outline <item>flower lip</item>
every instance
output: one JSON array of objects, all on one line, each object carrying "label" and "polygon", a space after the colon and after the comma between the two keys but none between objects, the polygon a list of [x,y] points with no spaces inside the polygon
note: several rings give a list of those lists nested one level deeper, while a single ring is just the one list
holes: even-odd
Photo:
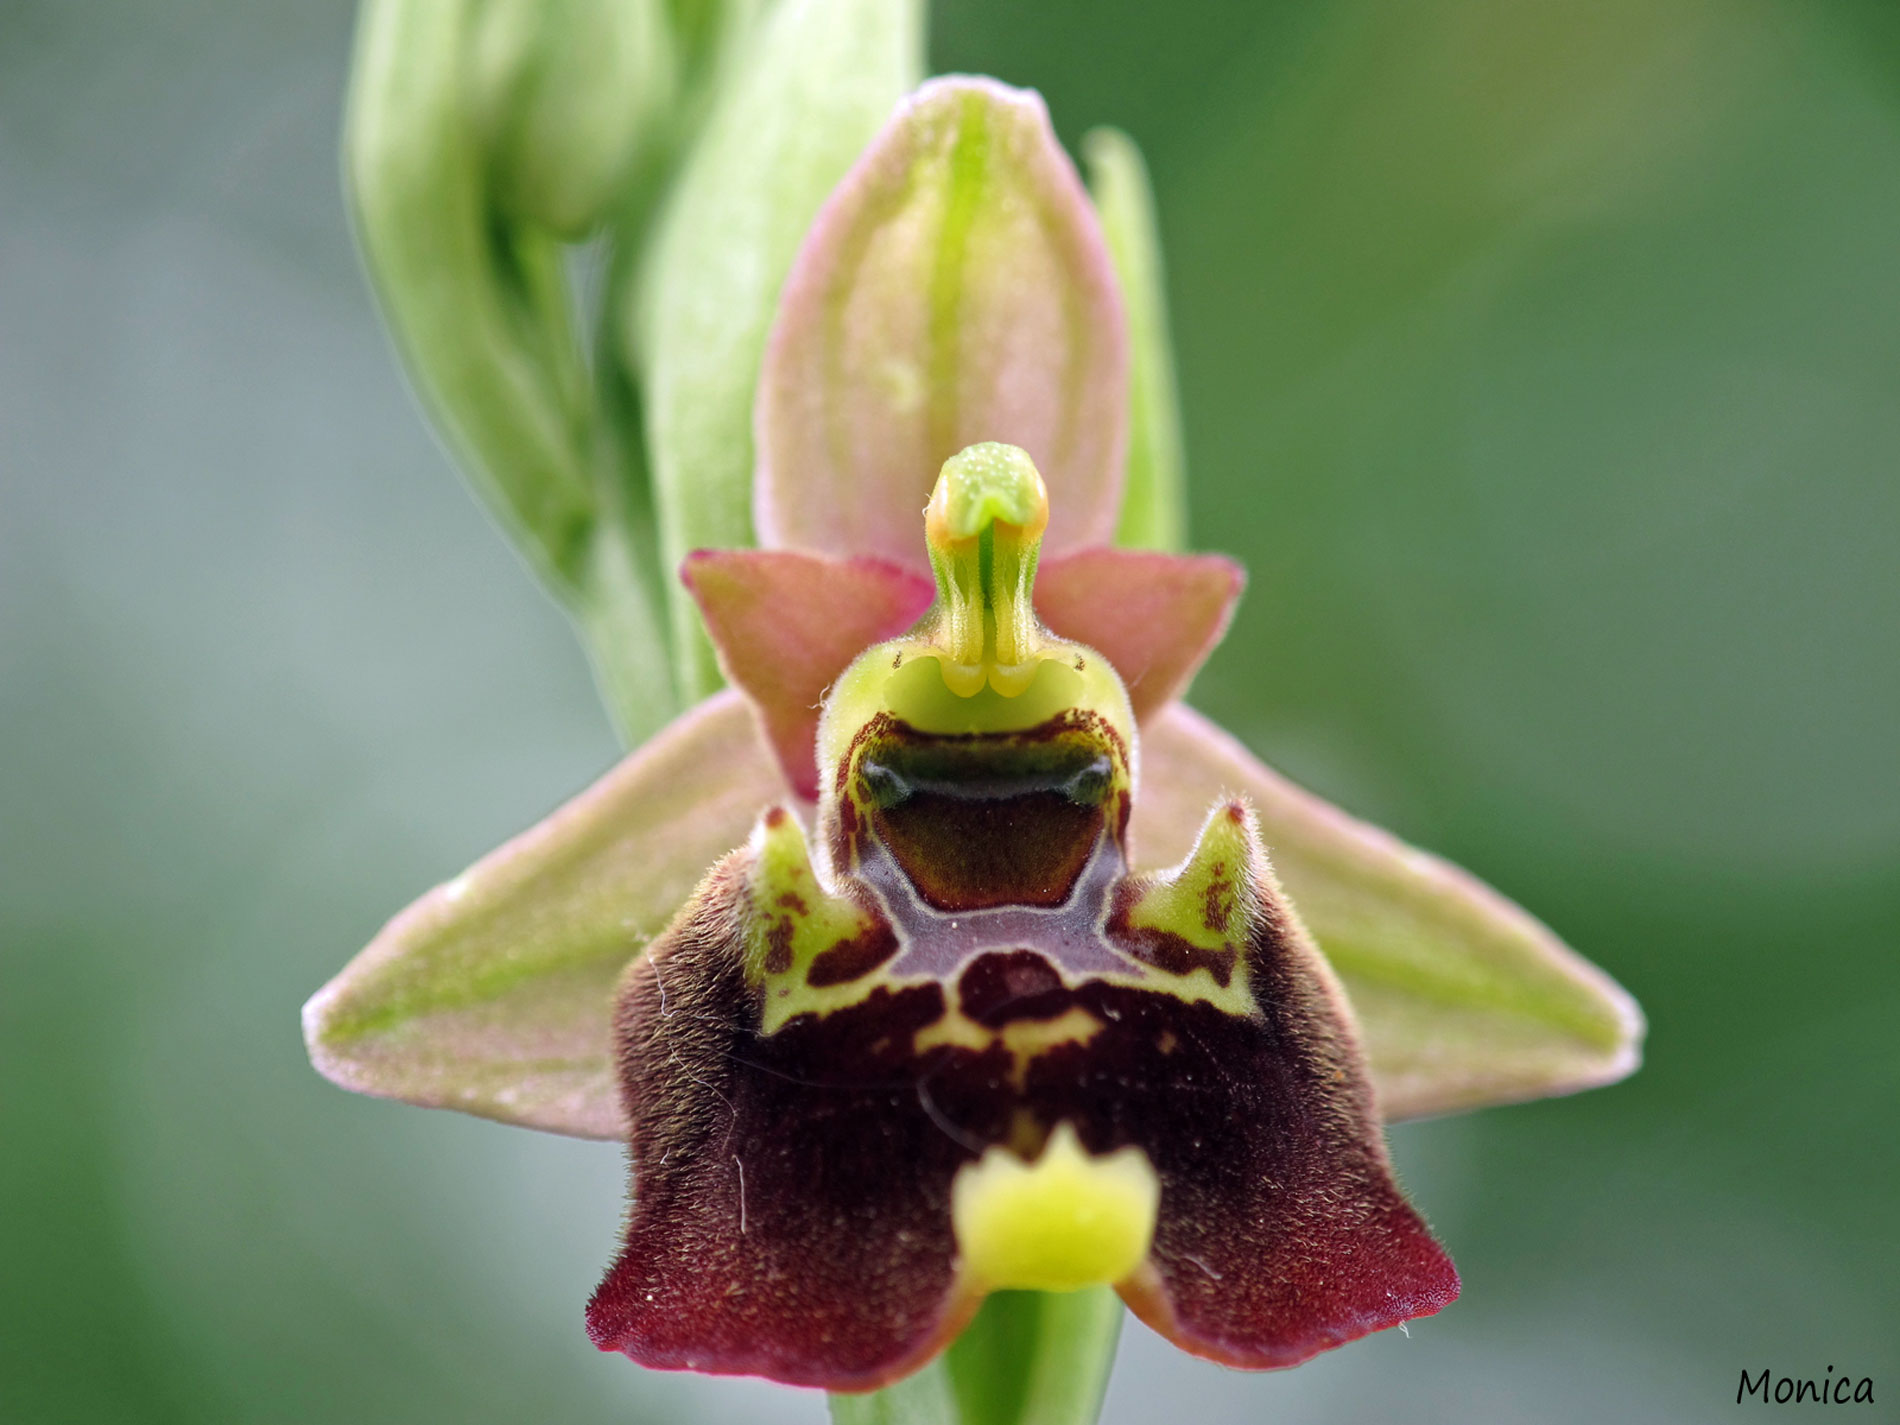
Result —
[{"label": "flower lip", "polygon": [[787,1382],[859,1390],[895,1379],[948,1341],[986,1291],[1115,1283],[1143,1317],[1185,1348],[1243,1365],[1280,1365],[1439,1307],[1456,1294],[1456,1272],[1392,1181],[1359,1052],[1338,987],[1273,881],[1254,821],[1239,803],[1216,808],[1187,861],[1160,876],[1129,875],[1126,834],[1136,779],[1137,733],[1125,689],[1105,658],[1044,629],[1031,601],[1047,496],[1026,453],[990,444],[946,461],[926,520],[938,600],[908,634],[865,651],[829,691],[822,719],[815,843],[782,806],[764,815],[747,846],[717,866],[662,940],[627,972],[615,1013],[636,1188],[625,1244],[588,1310],[594,1341],[649,1365],[763,1374]]},{"label": "flower lip", "polygon": [[[718,867],[672,932],[628,973],[616,1015],[636,1187],[625,1246],[588,1309],[595,1343],[651,1366],[743,1373],[840,1390],[873,1389],[915,1368],[952,1338],[984,1292],[1006,1286],[1065,1287],[1110,1278],[1141,1317],[1185,1349],[1239,1366],[1277,1367],[1446,1305],[1459,1290],[1452,1265],[1393,1183],[1351,1027],[1335,984],[1271,879],[1250,815],[1238,805],[1215,808],[1193,857],[1166,875],[1088,882],[1063,906],[935,911],[899,881],[811,863],[795,817],[768,814],[750,846]],[[1160,940],[1116,933],[1109,922],[1232,945],[1236,962],[1224,987],[1199,962],[1171,960]],[[832,943],[870,948],[843,977],[809,975]],[[1134,904],[1104,916],[1125,887]]]}]

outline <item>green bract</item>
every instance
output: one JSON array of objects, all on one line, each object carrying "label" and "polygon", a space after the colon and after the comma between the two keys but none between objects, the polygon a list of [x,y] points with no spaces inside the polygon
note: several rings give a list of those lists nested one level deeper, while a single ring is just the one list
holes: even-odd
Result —
[{"label": "green bract", "polygon": [[1114,540],[1116,544],[1178,551],[1186,540],[1184,468],[1174,367],[1169,335],[1160,245],[1145,166],[1132,140],[1115,129],[1097,129],[1083,143],[1095,201],[1126,302],[1131,352],[1126,489]]},{"label": "green bract", "polygon": [[[582,54],[542,8],[530,5],[481,6],[470,0],[367,0],[361,14],[345,135],[345,173],[359,244],[407,370],[468,476],[517,547],[583,630],[609,704],[629,736],[644,736],[675,710],[654,597],[658,574],[639,524],[641,454],[612,426],[605,397],[613,373],[589,370],[564,267],[563,238],[600,220],[613,204],[670,84],[666,35],[648,21],[609,22],[606,4],[567,6],[613,37]],[[578,67],[597,74],[589,98],[569,100],[565,82]]]},{"label": "green bract", "polygon": [[582,239],[611,215],[623,197],[636,159],[656,146],[675,102],[677,60],[660,0],[489,0],[476,14],[469,40],[470,90],[496,206],[509,220],[540,227],[566,239]]},{"label": "green bract", "polygon": [[[660,556],[669,570],[696,547],[751,544],[752,410],[759,364],[782,283],[818,207],[921,72],[922,18],[920,0],[781,0],[736,55],[667,206],[643,283],[624,297],[641,308],[627,324],[624,357],[641,376],[660,519]],[[679,686],[689,698],[717,688],[718,675],[690,599],[671,584],[671,624]]]}]

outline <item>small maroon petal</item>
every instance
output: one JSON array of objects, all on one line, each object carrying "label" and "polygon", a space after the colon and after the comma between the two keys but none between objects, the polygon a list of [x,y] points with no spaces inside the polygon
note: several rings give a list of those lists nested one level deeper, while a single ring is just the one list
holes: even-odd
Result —
[{"label": "small maroon petal", "polygon": [[820,705],[829,685],[863,649],[907,630],[931,604],[931,581],[899,566],[869,557],[840,558],[783,550],[701,550],[687,556],[680,576],[698,603],[727,677],[751,699],[788,779],[802,798],[816,800],[817,782],[814,748]]},{"label": "small maroon petal", "polygon": [[759,999],[744,977],[744,852],[718,867],[689,913],[626,978],[616,1016],[625,1099],[639,1106],[631,1142],[634,1202],[623,1250],[588,1306],[588,1330],[596,1345],[654,1368],[763,1376],[790,1384],[856,1392],[877,1388],[921,1365],[959,1332],[979,1300],[957,1280],[949,1213],[950,1180],[972,1152],[932,1121],[909,1050],[913,1034],[942,1015],[943,990],[934,984],[871,990],[862,1002],[822,1017],[802,1016],[769,1036],[758,1035]]},{"label": "small maroon petal", "polygon": [[1143,719],[1180,695],[1225,632],[1246,579],[1242,568],[1220,555],[1176,555],[1132,549],[1092,548],[1045,560],[1038,569],[1035,602],[1040,619],[1058,636],[1091,646],[1106,657],[1125,683],[1136,718]]}]

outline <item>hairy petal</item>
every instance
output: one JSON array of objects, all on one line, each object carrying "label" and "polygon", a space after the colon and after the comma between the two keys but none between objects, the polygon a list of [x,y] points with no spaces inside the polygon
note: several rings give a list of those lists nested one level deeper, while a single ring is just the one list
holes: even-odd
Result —
[{"label": "hairy petal", "polygon": [[1051,509],[1047,553],[1107,542],[1114,529],[1122,482],[1128,377],[1126,325],[1113,269],[1096,215],[1037,95],[988,80],[958,77],[928,82],[899,111],[822,210],[789,276],[767,350],[755,414],[758,461],[754,514],[761,544],[848,554],[872,554],[925,568],[916,522],[939,466],[961,447],[984,440],[1026,448],[1048,483]]},{"label": "hairy petal", "polygon": [[610,1063],[612,988],[626,965],[663,929],[712,862],[743,840],[760,807],[783,794],[783,783],[740,694],[728,691],[703,702],[546,820],[407,908],[304,1008],[304,1031],[312,1061],[329,1079],[355,1091],[586,1137],[620,1137],[624,1127]]},{"label": "hairy petal", "polygon": [[1243,569],[1233,561],[1218,555],[1183,556],[1128,549],[1095,548],[1048,560],[1038,570],[1035,604],[1042,621],[1057,635],[1093,647],[1110,661],[1126,686],[1134,714],[1144,722],[1182,694],[1204,660],[1224,635],[1246,578]]},{"label": "hairy petal", "polygon": [[1238,794],[1250,801],[1281,880],[1348,992],[1385,1117],[1435,1114],[1580,1090],[1625,1078],[1638,1064],[1643,1018],[1629,995],[1527,913],[1468,873],[1357,820],[1265,767],[1230,736],[1185,706],[1174,705],[1144,729],[1142,776],[1130,838],[1141,865],[1164,864],[1182,854],[1214,798]]},{"label": "hairy petal", "polygon": [[814,752],[821,703],[831,683],[866,647],[904,633],[929,607],[933,590],[930,581],[903,567],[870,558],[837,559],[785,550],[706,550],[688,556],[680,575],[699,605],[728,680],[749,696],[788,781],[802,798],[815,801],[819,790]]},{"label": "hairy petal", "polygon": [[[788,780],[806,801],[817,798],[817,773],[813,757],[820,702],[840,673],[867,647],[905,632],[930,606],[931,583],[907,568],[871,558],[838,558],[787,550],[696,551],[682,565],[681,576],[700,606],[727,678],[751,699]],[[1039,567],[1034,599],[1037,613],[1052,632],[1101,652],[1127,686],[1135,716],[1147,719],[1180,694],[1226,629],[1245,577],[1240,567],[1222,556],[1179,556],[1098,547],[1044,562]]]}]

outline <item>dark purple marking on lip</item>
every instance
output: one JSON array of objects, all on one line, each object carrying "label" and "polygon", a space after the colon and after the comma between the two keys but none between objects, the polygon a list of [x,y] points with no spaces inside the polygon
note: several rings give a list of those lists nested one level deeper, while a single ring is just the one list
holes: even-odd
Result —
[{"label": "dark purple marking on lip", "polygon": [[[1151,927],[1138,927],[1131,924],[1129,916],[1139,895],[1136,887],[1125,880],[1115,889],[1105,930],[1109,938],[1133,957],[1168,973],[1185,976],[1198,968],[1206,968],[1221,988],[1229,986],[1238,958],[1238,947],[1230,944],[1211,949],[1197,946],[1179,934]],[[1216,928],[1225,921],[1213,921],[1209,928]]]},{"label": "dark purple marking on lip", "polygon": [[898,953],[899,943],[889,924],[880,917],[875,923],[856,936],[840,941],[814,957],[806,973],[807,985],[818,988],[849,982],[868,973]]},{"label": "dark purple marking on lip", "polygon": [[947,1009],[943,981],[873,986],[861,1001],[760,1033],[760,992],[746,982],[748,852],[717,867],[685,913],[625,979],[616,1010],[616,1052],[632,1133],[633,1205],[622,1250],[588,1308],[591,1338],[648,1366],[742,1374],[840,1390],[870,1390],[915,1369],[950,1340],[977,1304],[973,1288],[958,1280],[948,1201],[955,1173],[989,1145],[1014,1145],[1068,1121],[1091,1153],[1139,1146],[1162,1183],[1159,1219],[1149,1260],[1119,1288],[1137,1314],[1181,1347],[1236,1366],[1274,1368],[1446,1305],[1458,1292],[1456,1271],[1394,1183],[1349,1023],[1312,945],[1250,868],[1250,939],[1237,965],[1259,1010],[1242,1015],[1163,991],[1087,977],[1071,985],[1041,953],[1020,948],[977,954],[955,984],[964,1011],[992,1026],[1082,1009],[1101,1026],[1085,1040],[1054,1043],[1018,1062],[1004,1044],[914,1046]]},{"label": "dark purple marking on lip", "polygon": [[982,954],[965,968],[958,980],[957,1003],[965,1015],[992,1031],[1018,1020],[1047,1020],[1057,1018],[1074,1004],[1075,995],[1066,988],[1059,973],[1044,955],[1026,949]]}]

